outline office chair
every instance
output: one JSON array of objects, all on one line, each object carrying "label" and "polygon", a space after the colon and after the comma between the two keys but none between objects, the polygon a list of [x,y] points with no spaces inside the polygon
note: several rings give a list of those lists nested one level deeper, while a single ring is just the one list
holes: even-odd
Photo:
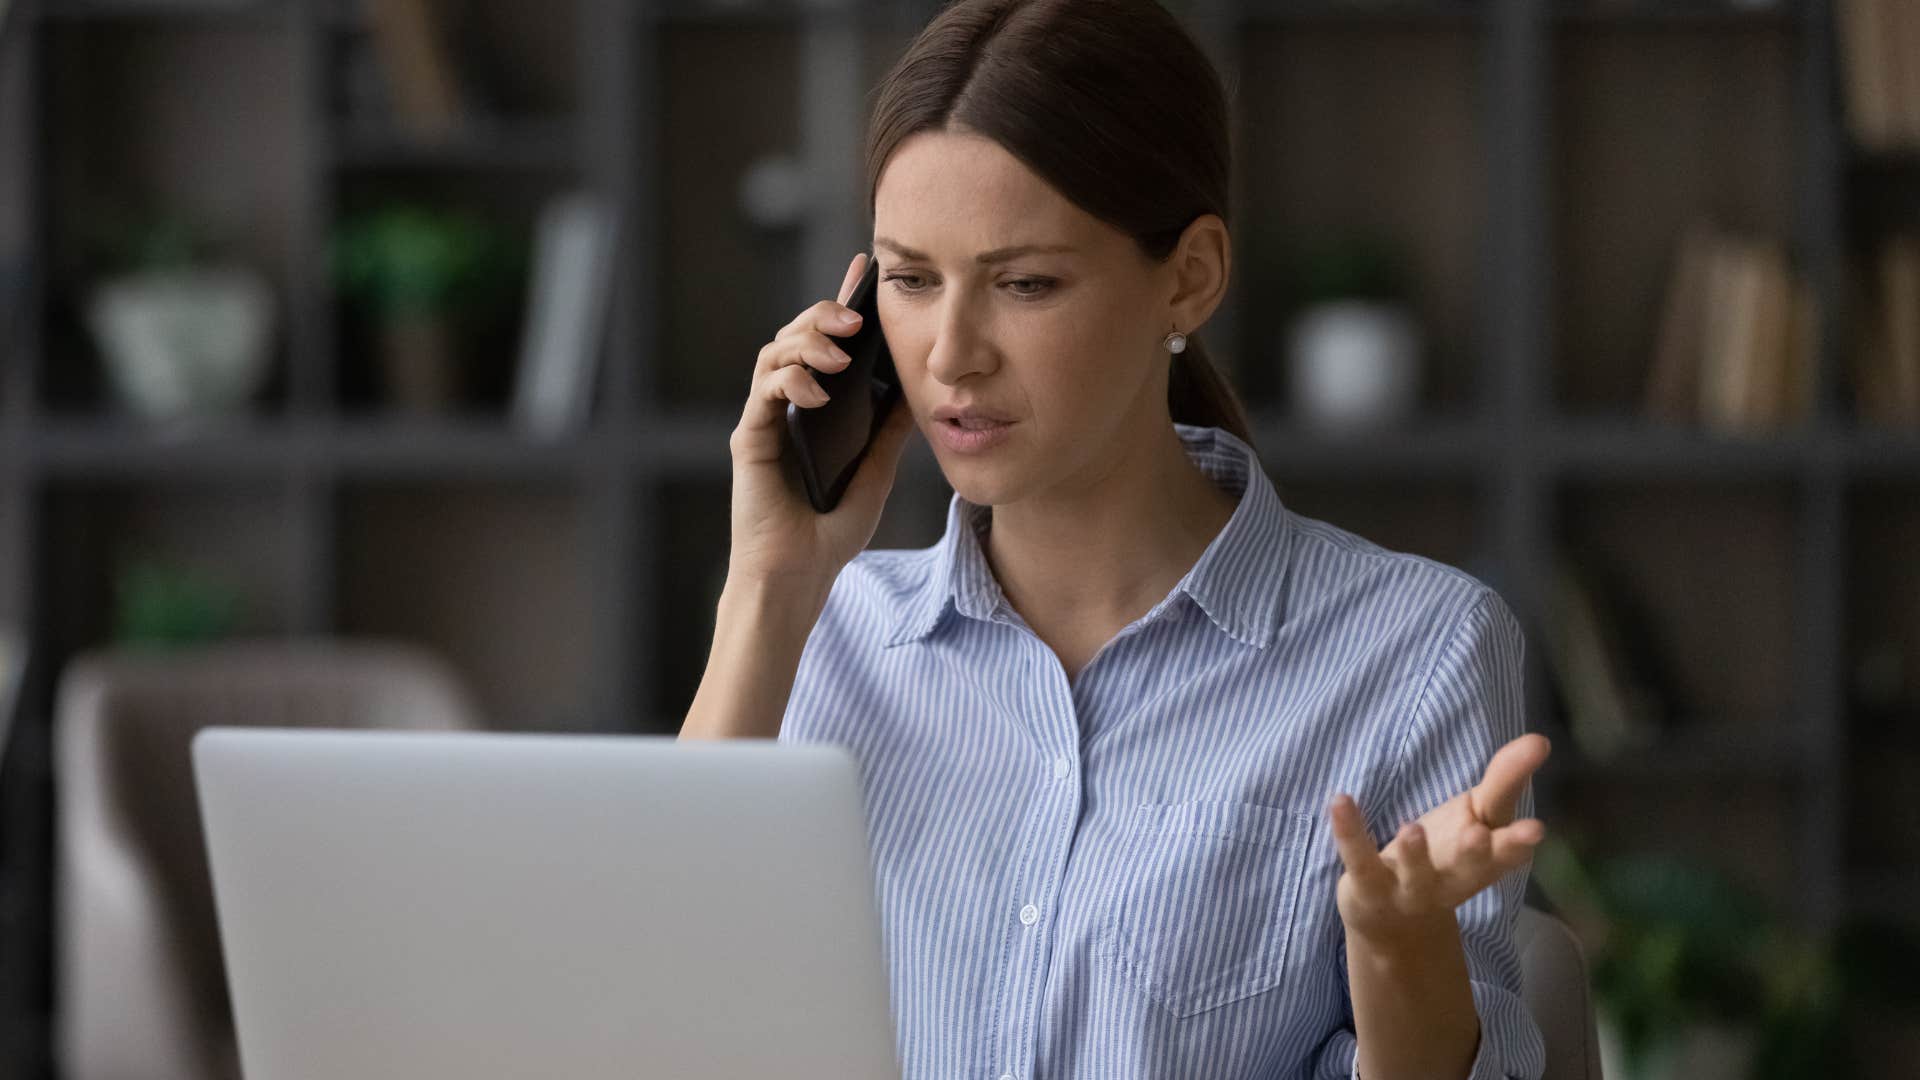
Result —
[{"label": "office chair", "polygon": [[1517,916],[1514,935],[1522,966],[1522,996],[1543,1037],[1547,1061],[1542,1080],[1602,1080],[1595,1007],[1591,997],[1589,974],[1581,944],[1568,926],[1554,915],[1527,905]]},{"label": "office chair", "polygon": [[56,1053],[69,1080],[238,1080],[238,1060],[190,756],[190,739],[202,726],[220,725],[459,729],[479,726],[466,693],[442,664],[416,649],[392,644],[312,641],[228,644],[181,652],[107,652],[79,656],[67,667],[59,688],[54,741],[58,810],[56,871],[57,965]]}]

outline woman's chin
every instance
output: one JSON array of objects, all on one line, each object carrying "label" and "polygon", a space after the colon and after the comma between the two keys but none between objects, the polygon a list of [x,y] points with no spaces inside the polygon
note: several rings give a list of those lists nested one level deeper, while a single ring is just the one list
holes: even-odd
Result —
[{"label": "woman's chin", "polygon": [[957,462],[941,461],[943,476],[955,493],[974,505],[987,506],[996,505],[1010,501],[1011,487],[1001,468],[974,460],[962,460]]}]

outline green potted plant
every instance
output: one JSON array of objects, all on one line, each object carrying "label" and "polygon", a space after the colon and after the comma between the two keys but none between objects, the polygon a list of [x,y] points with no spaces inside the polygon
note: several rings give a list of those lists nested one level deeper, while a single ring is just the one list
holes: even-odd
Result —
[{"label": "green potted plant", "polygon": [[1849,919],[1828,935],[1802,931],[1773,916],[1756,896],[1698,862],[1661,854],[1626,855],[1587,863],[1564,838],[1551,834],[1536,852],[1532,877],[1584,943],[1598,1008],[1604,1073],[1618,1080],[1684,1080],[1734,1077],[1771,1080],[1820,1075],[1848,1075],[1845,1021],[1860,1006],[1920,1002],[1910,974],[1920,958],[1920,943],[1909,930]]},{"label": "green potted plant", "polygon": [[174,648],[204,643],[232,636],[240,630],[243,607],[241,590],[232,582],[212,574],[145,555],[130,559],[120,567],[116,584],[116,640],[122,644],[146,648]]},{"label": "green potted plant", "polygon": [[388,401],[406,411],[443,412],[468,390],[457,358],[466,317],[495,307],[517,279],[523,255],[503,227],[469,212],[393,202],[348,218],[337,235],[332,253],[333,272],[341,294],[360,308],[373,323],[377,337],[383,388]]}]

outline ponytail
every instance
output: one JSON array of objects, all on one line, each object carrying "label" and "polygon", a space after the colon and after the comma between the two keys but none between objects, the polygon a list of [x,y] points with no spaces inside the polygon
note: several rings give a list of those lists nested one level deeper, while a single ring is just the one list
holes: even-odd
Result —
[{"label": "ponytail", "polygon": [[1197,336],[1189,334],[1185,350],[1172,356],[1168,394],[1169,414],[1174,422],[1196,426],[1218,427],[1228,431],[1257,450],[1244,406],[1229,382],[1211,361]]}]

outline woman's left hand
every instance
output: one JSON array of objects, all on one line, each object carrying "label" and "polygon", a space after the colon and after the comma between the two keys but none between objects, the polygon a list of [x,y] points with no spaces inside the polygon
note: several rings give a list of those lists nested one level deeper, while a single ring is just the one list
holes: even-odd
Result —
[{"label": "woman's left hand", "polygon": [[1328,808],[1337,847],[1345,869],[1337,885],[1337,905],[1348,933],[1387,947],[1429,934],[1442,913],[1451,924],[1455,908],[1528,860],[1546,833],[1542,822],[1534,818],[1513,821],[1520,796],[1529,778],[1547,758],[1551,746],[1544,736],[1530,732],[1504,745],[1492,757],[1480,782],[1401,828],[1386,848],[1378,850],[1351,795],[1340,794]]}]

